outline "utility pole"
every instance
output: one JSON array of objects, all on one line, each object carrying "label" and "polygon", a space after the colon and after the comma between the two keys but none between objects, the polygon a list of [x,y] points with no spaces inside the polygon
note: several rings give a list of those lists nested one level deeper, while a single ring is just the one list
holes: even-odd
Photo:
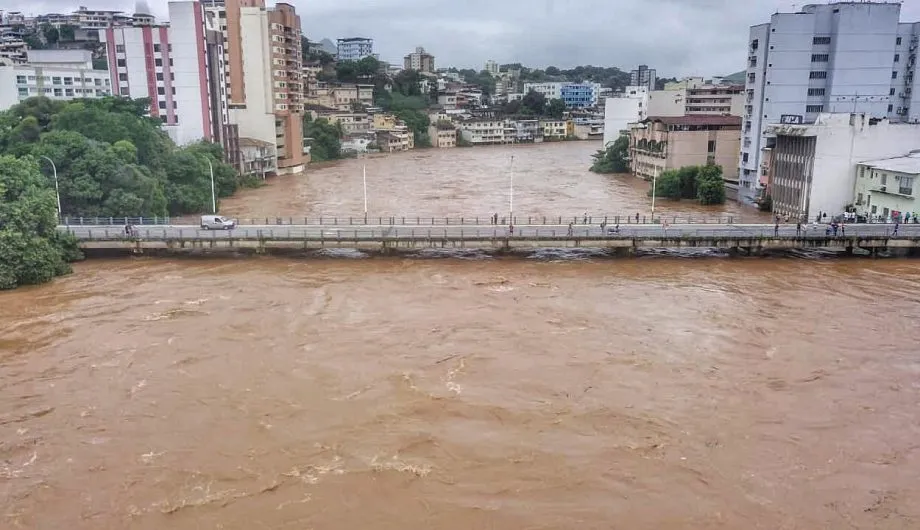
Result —
[{"label": "utility pole", "polygon": [[39,157],[46,160],[51,164],[53,171],[53,175],[55,186],[58,213],[59,219],[62,219],[62,213],[61,200],[60,196],[58,178],[56,168],[56,166],[51,158],[46,156]]}]

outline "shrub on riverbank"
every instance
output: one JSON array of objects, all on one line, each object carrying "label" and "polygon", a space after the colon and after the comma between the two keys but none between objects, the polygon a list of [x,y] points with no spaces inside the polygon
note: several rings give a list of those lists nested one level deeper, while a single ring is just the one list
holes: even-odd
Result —
[{"label": "shrub on riverbank", "polygon": [[[695,199],[704,205],[724,204],[726,197],[721,166],[687,166],[676,170],[668,170],[659,175],[654,184],[654,193],[656,197],[674,200],[689,199]],[[652,195],[652,189],[648,195]]]},{"label": "shrub on riverbank", "polygon": [[628,143],[628,136],[622,135],[604,150],[601,150],[593,155],[594,161],[590,169],[592,172],[601,173],[625,173],[629,171]]},{"label": "shrub on riverbank", "polygon": [[68,263],[82,257],[72,236],[58,233],[56,229],[57,221],[56,200],[54,191],[45,184],[45,178],[40,172],[36,160],[31,157],[20,158],[4,154],[0,158],[0,289],[10,289],[23,285],[43,283],[71,271]]}]

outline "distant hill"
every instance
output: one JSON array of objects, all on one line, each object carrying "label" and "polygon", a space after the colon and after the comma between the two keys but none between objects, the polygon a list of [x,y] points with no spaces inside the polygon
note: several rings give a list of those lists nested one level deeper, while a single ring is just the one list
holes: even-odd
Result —
[{"label": "distant hill", "polygon": [[326,37],[319,42],[319,46],[321,50],[333,55],[337,55],[337,47],[335,43],[331,40]]},{"label": "distant hill", "polygon": [[747,72],[743,70],[742,71],[727,75],[723,77],[723,80],[727,82],[740,84],[744,84],[746,80],[746,76]]}]

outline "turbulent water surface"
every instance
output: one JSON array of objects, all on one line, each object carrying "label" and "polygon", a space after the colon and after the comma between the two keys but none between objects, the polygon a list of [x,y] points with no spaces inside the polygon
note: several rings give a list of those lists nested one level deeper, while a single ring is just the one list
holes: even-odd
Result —
[{"label": "turbulent water surface", "polygon": [[[0,528],[58,529],[471,529],[677,529],[920,528],[920,357],[920,266],[911,260],[672,259],[605,260],[548,252],[528,260],[455,255],[446,259],[152,259],[93,260],[77,265],[75,274],[48,285],[0,293]],[[591,145],[573,144],[533,149],[430,152],[368,161],[393,186],[379,200],[431,215],[458,213],[478,204],[493,209],[482,191],[443,209],[404,181],[450,186],[450,177],[423,175],[421,157],[468,175],[467,158],[487,176],[509,152],[544,160],[530,171],[567,208],[637,209],[647,201],[635,183],[580,172]],[[348,211],[361,203],[342,182],[362,163],[353,161],[265,187],[228,204],[238,213]],[[579,202],[568,186],[584,186],[594,203]]]}]

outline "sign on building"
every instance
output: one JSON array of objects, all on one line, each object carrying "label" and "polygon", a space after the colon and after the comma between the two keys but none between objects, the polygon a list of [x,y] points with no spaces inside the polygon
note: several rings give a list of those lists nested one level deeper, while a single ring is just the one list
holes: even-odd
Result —
[{"label": "sign on building", "polygon": [[781,115],[780,124],[792,124],[799,125],[803,124],[803,115],[791,115],[785,114]]}]

